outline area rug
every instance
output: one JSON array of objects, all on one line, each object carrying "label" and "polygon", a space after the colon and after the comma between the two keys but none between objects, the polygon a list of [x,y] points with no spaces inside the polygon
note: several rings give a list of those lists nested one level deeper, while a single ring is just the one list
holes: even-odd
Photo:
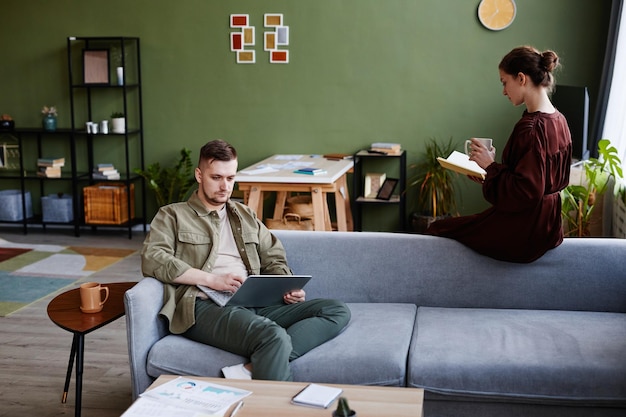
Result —
[{"label": "area rug", "polygon": [[110,266],[135,252],[135,250],[127,249],[74,246],[67,246],[27,244],[17,244],[0,239],[0,317],[4,317],[44,297],[65,287],[70,287],[77,281],[105,268]]}]

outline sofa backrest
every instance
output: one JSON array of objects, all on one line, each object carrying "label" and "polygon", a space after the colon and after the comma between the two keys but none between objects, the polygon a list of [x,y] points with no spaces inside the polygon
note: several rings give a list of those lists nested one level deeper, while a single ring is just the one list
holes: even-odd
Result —
[{"label": "sofa backrest", "polygon": [[502,308],[626,312],[626,240],[607,238],[569,238],[561,245],[533,263],[521,264],[498,261],[475,252],[454,240],[439,237],[411,234],[376,232],[315,232],[274,230],[274,234],[281,240],[286,250],[289,264],[295,273],[312,274],[313,278],[306,287],[308,298],[335,298],[348,302],[404,302],[433,307]]}]

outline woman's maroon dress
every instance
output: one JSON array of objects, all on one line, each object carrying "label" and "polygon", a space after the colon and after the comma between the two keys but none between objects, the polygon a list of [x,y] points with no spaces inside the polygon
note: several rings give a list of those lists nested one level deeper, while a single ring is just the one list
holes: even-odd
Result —
[{"label": "woman's maroon dress", "polygon": [[517,123],[502,153],[502,163],[493,163],[486,169],[487,173],[482,189],[484,197],[493,206],[483,212],[475,215],[442,219],[431,224],[425,233],[455,239],[482,254],[501,260],[516,262],[532,262],[562,242],[561,209],[560,191],[568,185],[572,153],[571,135],[565,117],[558,111],[551,114],[525,111],[522,118]]}]

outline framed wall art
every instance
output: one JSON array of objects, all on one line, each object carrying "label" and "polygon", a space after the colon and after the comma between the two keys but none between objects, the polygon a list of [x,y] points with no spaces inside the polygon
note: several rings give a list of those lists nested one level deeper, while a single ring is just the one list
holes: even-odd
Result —
[{"label": "framed wall art", "polygon": [[97,50],[91,50],[85,49],[83,52],[83,66],[84,84],[110,84],[109,73],[109,50],[105,49]]}]

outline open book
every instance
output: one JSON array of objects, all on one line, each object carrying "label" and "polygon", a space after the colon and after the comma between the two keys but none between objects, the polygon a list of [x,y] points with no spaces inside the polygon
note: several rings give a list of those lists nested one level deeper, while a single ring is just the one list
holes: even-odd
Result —
[{"label": "open book", "polygon": [[437,159],[441,166],[459,173],[470,176],[477,177],[484,179],[487,172],[479,166],[476,162],[470,161],[468,156],[465,154],[454,150],[446,159],[439,157]]}]

